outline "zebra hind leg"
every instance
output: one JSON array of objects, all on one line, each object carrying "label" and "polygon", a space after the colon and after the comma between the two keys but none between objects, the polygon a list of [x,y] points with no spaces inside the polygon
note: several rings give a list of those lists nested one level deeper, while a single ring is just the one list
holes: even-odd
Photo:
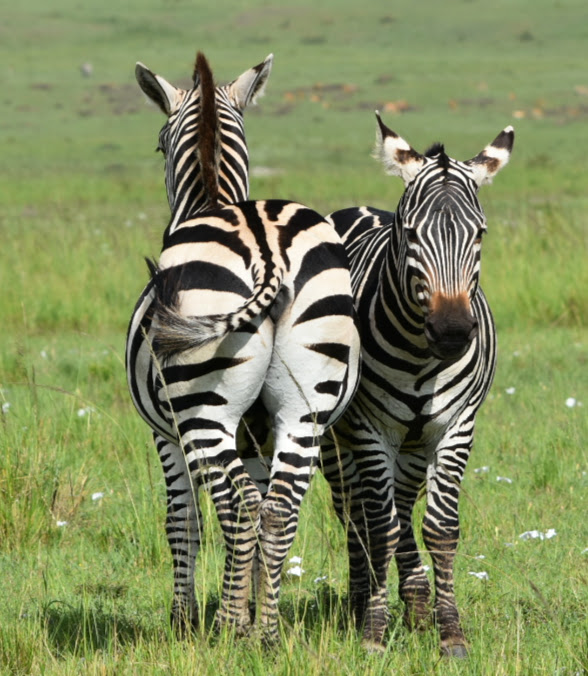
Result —
[{"label": "zebra hind leg", "polygon": [[154,439],[164,473],[167,496],[166,534],[173,561],[174,590],[170,622],[178,637],[185,637],[198,627],[198,610],[195,598],[194,578],[196,559],[200,544],[200,535],[201,515],[197,499],[186,464],[184,455],[180,447],[155,434]]},{"label": "zebra hind leg", "polygon": [[284,562],[296,534],[301,503],[310,482],[313,467],[318,459],[319,452],[318,437],[314,437],[313,430],[316,426],[311,424],[305,429],[298,428],[297,432],[286,433],[283,429],[289,426],[285,424],[281,429],[276,429],[276,452],[272,461],[270,482],[268,492],[261,505],[260,512],[261,525],[260,538],[261,556],[258,595],[259,611],[259,621],[263,642],[270,647],[278,640],[278,604],[280,589],[280,580]]},{"label": "zebra hind leg", "polygon": [[215,626],[218,631],[226,626],[231,628],[239,635],[246,635],[249,631],[252,619],[249,606],[249,598],[258,539],[261,496],[255,485],[248,479],[239,460],[235,465],[241,469],[235,473],[226,467],[207,470],[207,483],[213,487],[211,494],[223,534],[226,550],[221,603],[215,618]]},{"label": "zebra hind leg", "polygon": [[349,449],[341,444],[332,428],[321,440],[321,452],[320,456],[321,470],[330,486],[334,510],[347,536],[349,574],[348,597],[350,614],[358,630],[362,629],[365,618],[365,613],[370,593],[369,576],[369,561],[367,547],[366,526],[361,501],[352,499],[354,495],[358,495],[361,487],[353,456]]}]

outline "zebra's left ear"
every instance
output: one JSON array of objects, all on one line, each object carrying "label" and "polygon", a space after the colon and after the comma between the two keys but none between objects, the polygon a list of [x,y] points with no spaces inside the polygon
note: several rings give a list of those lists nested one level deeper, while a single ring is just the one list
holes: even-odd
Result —
[{"label": "zebra's left ear", "polygon": [[513,127],[509,125],[496,137],[492,143],[488,145],[476,156],[464,163],[470,166],[473,172],[475,181],[479,187],[485,184],[489,184],[497,173],[508,163],[514,142],[514,131]]},{"label": "zebra's left ear", "polygon": [[388,174],[402,177],[406,187],[412,181],[424,165],[424,157],[416,151],[403,139],[385,125],[382,121],[378,111],[376,111],[377,122],[376,141],[373,156],[382,162]]},{"label": "zebra's left ear", "polygon": [[242,111],[250,104],[255,103],[258,98],[263,95],[266,84],[270,74],[273,62],[273,54],[269,54],[263,62],[245,72],[228,85],[229,94],[233,102],[238,109]]}]

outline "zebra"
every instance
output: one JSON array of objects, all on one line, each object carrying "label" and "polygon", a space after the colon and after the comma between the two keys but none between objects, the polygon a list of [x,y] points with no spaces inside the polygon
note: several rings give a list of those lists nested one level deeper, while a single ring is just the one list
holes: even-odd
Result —
[{"label": "zebra", "polygon": [[475,417],[492,384],[496,359],[495,327],[489,305],[479,285],[481,242],[487,223],[476,192],[508,162],[514,141],[514,129],[507,127],[473,159],[462,163],[447,156],[443,144],[436,143],[423,156],[383,123],[378,113],[375,157],[382,161],[388,174],[400,176],[406,186],[395,213],[366,207],[342,209],[327,216],[342,238],[350,261],[352,284],[362,339],[362,374],[358,390],[342,419],[334,427],[337,443],[328,437],[322,446],[322,468],[332,488],[335,509],[348,534],[350,604],[359,628],[363,628],[363,642],[369,649],[381,649],[388,618],[386,582],[390,561],[395,554],[399,577],[399,594],[405,605],[404,619],[410,628],[424,628],[431,616],[429,582],[418,552],[412,525],[412,509],[421,491],[426,488],[426,509],[422,529],[424,542],[433,560],[436,595],[433,613],[440,633],[442,655],[467,656],[467,646],[454,596],[453,564],[459,536],[458,501],[460,485],[472,446]]},{"label": "zebra", "polygon": [[[264,640],[272,643],[278,636],[278,602],[281,569],[296,532],[300,506],[318,460],[320,435],[341,416],[359,381],[360,346],[345,248],[330,222],[301,204],[282,200],[248,201],[248,158],[242,119],[244,108],[262,93],[272,65],[272,55],[225,87],[215,87],[208,60],[198,52],[191,89],[178,89],[139,62],[135,71],[140,88],[168,117],[158,139],[165,158],[165,181],[171,213],[158,262],[150,262],[151,277],[135,307],[127,334],[126,366],[129,389],[138,412],[151,427],[164,473],[167,493],[166,532],[173,559],[174,581],[171,622],[181,635],[199,625],[194,583],[195,561],[200,544],[201,518],[197,493],[202,486],[209,490],[223,533],[226,553],[221,600],[216,615],[215,626],[230,626],[240,635],[252,629],[248,592],[253,585],[259,611],[257,621]],[[238,426],[249,410],[252,425],[265,433],[265,417],[269,419],[270,434],[260,453]],[[255,560],[260,557],[258,575],[254,575]]]}]

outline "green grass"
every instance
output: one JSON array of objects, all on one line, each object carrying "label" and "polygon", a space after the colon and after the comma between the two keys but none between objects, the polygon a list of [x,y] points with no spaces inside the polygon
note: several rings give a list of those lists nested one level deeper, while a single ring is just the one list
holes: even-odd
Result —
[{"label": "green grass", "polygon": [[[583,55],[588,34],[588,10],[581,0],[497,2],[349,3],[207,3],[202,8],[181,0],[99,4],[26,0],[3,11],[0,45],[2,147],[0,305],[3,333],[0,355],[0,517],[0,674],[162,674],[166,673],[287,674],[577,674],[588,670],[588,528],[586,521],[588,418],[588,230],[584,139],[588,132],[588,82]],[[320,475],[312,484],[292,553],[303,557],[303,577],[285,576],[281,603],[285,632],[278,650],[267,653],[255,641],[202,635],[182,644],[169,633],[171,562],[164,536],[165,489],[150,433],[129,402],[122,354],[128,318],[147,275],[142,256],[157,254],[168,215],[161,157],[153,153],[162,117],[145,103],[132,74],[137,59],[174,82],[187,82],[196,48],[206,51],[219,81],[228,81],[272,52],[277,56],[266,96],[246,119],[253,169],[266,166],[279,172],[252,180],[252,197],[294,197],[325,213],[355,203],[394,209],[402,188],[369,157],[375,131],[374,108],[381,109],[386,123],[420,150],[440,139],[455,158],[472,157],[507,124],[514,123],[517,136],[511,164],[481,195],[490,226],[484,245],[482,279],[499,328],[499,364],[494,388],[479,417],[476,444],[462,488],[462,540],[456,566],[457,594],[472,652],[467,663],[439,662],[435,632],[412,636],[402,627],[392,571],[390,633],[384,655],[366,655],[345,617],[346,546]],[[198,594],[206,627],[218,600],[223,542],[206,500],[206,541],[198,572]],[[550,540],[520,540],[523,531],[554,528],[558,534]],[[94,75],[83,79],[79,66],[91,61]],[[468,574],[488,571],[487,582]],[[584,405],[565,406],[571,396]]]}]

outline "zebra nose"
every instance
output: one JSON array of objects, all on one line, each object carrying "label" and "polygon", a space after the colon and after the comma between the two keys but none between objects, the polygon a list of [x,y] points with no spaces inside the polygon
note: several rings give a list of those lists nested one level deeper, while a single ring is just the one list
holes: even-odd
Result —
[{"label": "zebra nose", "polygon": [[424,334],[430,349],[437,358],[444,360],[456,359],[460,357],[466,352],[473,340],[477,337],[479,329],[478,320],[469,313],[461,313],[457,316],[445,313],[439,312],[430,314],[424,325]]}]

